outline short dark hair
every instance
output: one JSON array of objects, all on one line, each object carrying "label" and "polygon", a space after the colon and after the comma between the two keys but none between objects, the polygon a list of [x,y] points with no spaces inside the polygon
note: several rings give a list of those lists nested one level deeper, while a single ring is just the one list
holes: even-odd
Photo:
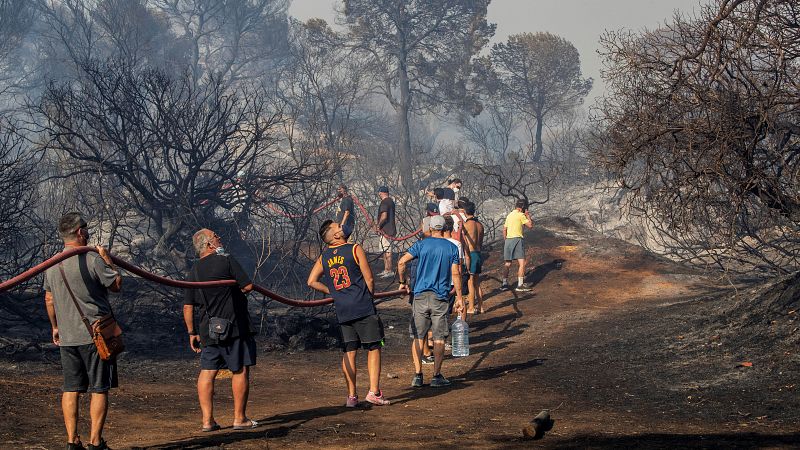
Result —
[{"label": "short dark hair", "polygon": [[337,187],[343,189],[346,193],[348,190],[348,186],[343,183],[342,183]]},{"label": "short dark hair", "polygon": [[319,235],[322,241],[327,244],[328,242],[325,237],[329,229],[334,222],[333,220],[329,219],[324,221],[321,225],[319,229]]},{"label": "short dark hair", "polygon": [[516,203],[515,204],[515,208],[520,208],[524,210],[528,208],[528,201],[525,199],[517,199]]},{"label": "short dark hair", "polygon": [[87,226],[87,223],[79,212],[70,212],[63,215],[59,221],[58,230],[59,236],[64,240],[74,240],[77,236],[76,230]]},{"label": "short dark hair", "polygon": [[457,178],[451,178],[453,179],[449,180],[447,184],[455,184],[453,183],[463,184],[461,179]]},{"label": "short dark hair", "polygon": [[453,231],[454,229],[454,220],[452,216],[448,215],[446,215],[445,217],[444,215],[445,224],[443,229],[441,230],[444,232]]},{"label": "short dark hair", "polygon": [[476,206],[473,202],[469,201],[467,201],[466,203],[465,201],[463,208],[466,214],[470,215],[474,215],[476,211]]},{"label": "short dark hair", "polygon": [[444,188],[438,187],[433,189],[434,196],[438,199],[443,199],[444,195]]},{"label": "short dark hair", "polygon": [[458,205],[456,205],[460,208],[463,208],[466,204],[471,202],[471,200],[467,197],[460,197],[458,201]]}]

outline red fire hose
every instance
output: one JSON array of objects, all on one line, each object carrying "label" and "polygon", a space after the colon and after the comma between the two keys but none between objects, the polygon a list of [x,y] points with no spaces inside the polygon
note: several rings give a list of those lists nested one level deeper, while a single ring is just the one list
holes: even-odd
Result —
[{"label": "red fire hose", "polygon": [[[151,273],[111,255],[112,262],[129,272],[149,280],[168,286],[179,288],[204,288],[236,285],[236,280],[226,280],[195,282],[176,280]],[[30,279],[49,268],[73,256],[90,252],[98,252],[95,247],[84,246],[70,249],[60,253],[12,278],[0,284],[0,293],[8,290]],[[254,284],[254,290],[269,298],[291,306],[302,307],[310,307],[327,305],[333,302],[331,297],[315,300],[299,300],[291,299]],[[392,291],[374,293],[374,298],[385,298],[399,296],[408,294],[403,290],[396,290]]]}]

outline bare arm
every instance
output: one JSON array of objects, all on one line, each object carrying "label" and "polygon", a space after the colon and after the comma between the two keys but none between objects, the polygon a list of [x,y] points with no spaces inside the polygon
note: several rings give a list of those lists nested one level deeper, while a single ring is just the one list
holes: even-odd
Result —
[{"label": "bare arm", "polygon": [[55,345],[60,345],[60,338],[58,330],[57,318],[56,318],[54,306],[52,293],[46,290],[45,295],[45,303],[48,317],[50,321],[52,330],[52,340]]},{"label": "bare arm", "polygon": [[241,288],[241,292],[245,294],[246,294],[252,291],[254,286],[253,283],[251,283]]},{"label": "bare arm", "polygon": [[379,215],[377,223],[377,227],[380,229],[381,228],[387,223],[388,219],[388,214],[385,210],[379,214]]},{"label": "bare arm", "polygon": [[465,228],[460,235],[459,242],[460,240],[462,250],[464,257],[463,256],[464,261],[463,261],[467,268],[471,267],[470,266],[470,248],[467,244],[465,238],[467,234],[467,230]]},{"label": "bare arm", "polygon": [[503,229],[503,238],[506,239],[507,239],[507,227],[504,226]]},{"label": "bare arm", "polygon": [[311,288],[315,290],[326,294],[330,294],[328,287],[323,284],[320,280],[323,274],[323,269],[321,259],[321,257],[317,259],[317,260],[311,270],[307,281],[307,285]]},{"label": "bare arm", "polygon": [[101,246],[97,246],[98,254],[104,261],[107,265],[117,272],[115,280],[108,288],[111,292],[120,292],[122,282],[122,278],[112,260],[106,248]]},{"label": "bare arm", "polygon": [[407,285],[408,283],[407,277],[405,276],[407,264],[415,258],[411,254],[407,252],[402,256],[398,262],[398,277],[401,285]]},{"label": "bare arm", "polygon": [[347,221],[350,215],[350,211],[349,210],[345,210],[343,214],[342,219],[339,225],[343,227],[344,225]]},{"label": "bare arm", "polygon": [[532,229],[533,227],[533,222],[530,216],[530,213],[531,212],[527,211],[525,212],[525,216],[528,220],[528,221],[525,225],[528,229]]},{"label": "bare arm", "polygon": [[461,272],[461,268],[459,264],[453,264],[451,268],[451,272],[454,286],[456,294],[456,302],[455,306],[457,312],[464,310],[464,301],[462,291]]},{"label": "bare arm", "polygon": [[189,340],[190,348],[196,353],[201,352],[199,336],[194,328],[194,306],[190,304],[185,304],[183,307],[183,314],[184,320],[189,336]]},{"label": "bare arm", "polygon": [[360,245],[355,245],[354,249],[359,267],[362,273],[365,282],[370,292],[374,294],[374,279],[373,274],[366,255],[363,249]]}]

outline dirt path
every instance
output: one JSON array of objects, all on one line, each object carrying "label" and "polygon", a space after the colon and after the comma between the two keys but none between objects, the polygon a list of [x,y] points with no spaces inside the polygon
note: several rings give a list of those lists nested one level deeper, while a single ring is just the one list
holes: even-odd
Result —
[{"label": "dirt path", "polygon": [[[261,353],[253,376],[249,414],[265,425],[252,431],[236,432],[229,427],[212,434],[201,433],[194,386],[197,364],[187,353],[175,360],[150,361],[132,357],[121,363],[121,388],[113,393],[106,438],[116,448],[405,448],[429,445],[439,448],[528,448],[534,445],[557,448],[682,447],[717,448],[745,447],[792,448],[800,447],[799,399],[788,374],[782,389],[783,375],[741,371],[733,366],[730,355],[712,353],[691,354],[675,343],[685,322],[681,318],[702,311],[703,302],[692,298],[715,287],[702,277],[621,242],[606,240],[561,221],[550,221],[530,237],[533,268],[527,278],[537,284],[533,292],[522,296],[497,291],[497,278],[486,281],[488,312],[471,320],[471,357],[446,360],[442,371],[455,383],[450,389],[409,388],[413,371],[408,354],[407,306],[402,298],[386,302],[379,307],[388,332],[381,387],[394,404],[386,408],[343,408],[345,390],[338,367],[341,353],[330,351]],[[58,364],[30,363],[0,363],[0,440],[5,448],[62,448],[63,428],[58,407],[60,376]],[[537,443],[523,439],[520,429],[544,408],[554,408],[555,428]],[[232,423],[229,382],[218,381],[217,420],[222,424]],[[497,277],[496,250],[488,263],[490,277]],[[367,386],[364,369],[359,376],[362,399]],[[565,259],[563,270],[555,270],[554,259]],[[367,366],[363,355],[359,356],[359,369]],[[426,384],[432,367],[425,366]]]}]

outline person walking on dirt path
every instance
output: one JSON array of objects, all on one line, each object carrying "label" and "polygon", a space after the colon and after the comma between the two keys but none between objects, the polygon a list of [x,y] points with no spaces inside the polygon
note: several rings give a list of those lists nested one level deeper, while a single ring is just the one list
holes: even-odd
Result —
[{"label": "person walking on dirt path", "polygon": [[443,387],[451,384],[441,373],[441,369],[444,355],[445,340],[449,334],[448,317],[449,302],[451,283],[455,286],[456,294],[455,309],[458,313],[465,307],[461,289],[461,281],[457,247],[442,236],[445,220],[443,216],[433,216],[431,220],[432,235],[413,244],[398,262],[398,274],[400,281],[400,289],[409,290],[405,267],[412,259],[419,259],[414,290],[412,331],[414,336],[411,351],[415,374],[411,386],[420,388],[423,384],[423,376],[421,368],[421,361],[423,338],[428,331],[432,329],[434,344],[434,375],[429,384],[433,387]]},{"label": "person walking on dirt path", "polygon": [[351,197],[345,184],[340,184],[337,190],[337,192],[341,199],[337,212],[337,221],[340,225],[347,240],[355,231],[355,206],[352,197]]},{"label": "person walking on dirt path", "polygon": [[[237,285],[199,289],[186,289],[183,314],[189,337],[190,348],[200,355],[200,373],[198,377],[197,388],[202,417],[202,431],[207,432],[215,431],[221,428],[214,419],[213,402],[216,378],[220,370],[227,369],[232,373],[232,386],[234,405],[233,430],[253,429],[258,426],[257,422],[247,417],[246,410],[249,393],[250,367],[256,365],[256,345],[251,328],[246,294],[254,288],[251,280],[236,259],[226,254],[219,236],[209,229],[201,229],[193,235],[193,246],[200,259],[195,264],[189,276],[189,281],[213,281],[234,279]],[[194,313],[198,308],[199,326],[195,326]]]},{"label": "person walking on dirt path", "polygon": [[515,204],[515,209],[508,214],[503,227],[504,247],[503,255],[504,257],[504,269],[501,290],[508,290],[509,286],[507,280],[511,264],[515,259],[518,263],[518,282],[515,291],[522,292],[527,292],[532,290],[530,285],[524,283],[526,259],[523,235],[523,225],[529,229],[533,228],[533,222],[527,209],[527,201],[523,199],[518,199]]},{"label": "person walking on dirt path", "polygon": [[[439,212],[437,203],[428,203],[426,207],[426,215],[422,220],[420,224],[422,239],[427,238],[431,236],[430,221],[431,217],[439,215]],[[432,352],[433,342],[432,333],[430,330],[423,339],[422,348],[422,364],[434,364],[434,359]],[[410,261],[409,274],[409,286],[412,290],[409,296],[409,304],[413,304],[413,288],[416,274],[417,260]],[[410,322],[409,327],[410,336],[413,340],[413,333],[412,328],[413,326]],[[410,321],[413,322],[413,313]]]},{"label": "person walking on dirt path", "polygon": [[[78,309],[79,306],[90,324],[112,312],[107,292],[120,292],[122,279],[105,248],[97,245],[97,253],[87,253],[74,256],[47,270],[44,277],[45,303],[52,330],[52,342],[59,347],[63,378],[62,409],[67,436],[67,450],[89,449],[96,450],[109,448],[102,436],[109,405],[108,396],[110,389],[118,387],[117,366],[116,359],[102,360]],[[64,243],[64,250],[87,245],[89,235],[86,222],[78,212],[70,212],[61,217],[57,230]],[[84,447],[78,433],[79,403],[80,393],[91,393],[90,406],[91,428],[88,446]]]},{"label": "person walking on dirt path", "polygon": [[384,344],[384,328],[374,304],[374,279],[366,254],[361,246],[347,242],[344,232],[338,222],[327,220],[321,225],[319,232],[320,237],[327,246],[315,263],[310,272],[307,283],[311,288],[332,296],[342,338],[342,367],[348,391],[346,407],[354,407],[358,405],[356,359],[359,346],[368,352],[367,363],[370,382],[370,389],[365,398],[367,402],[380,406],[389,405],[390,401],[385,399],[379,385],[381,369],[381,350]]},{"label": "person walking on dirt path", "polygon": [[395,203],[389,194],[389,190],[387,186],[380,186],[378,194],[381,199],[378,212],[377,225],[381,235],[380,241],[381,245],[381,250],[383,254],[384,270],[377,277],[386,278],[394,276],[394,272],[392,267],[394,242],[389,238],[396,236],[395,207]]},{"label": "person walking on dirt path", "polygon": [[470,276],[468,281],[467,314],[475,314],[484,312],[483,305],[483,294],[481,286],[482,258],[481,252],[484,238],[484,225],[475,217],[476,209],[474,202],[466,202],[463,209],[466,219],[463,225],[463,240],[466,245],[466,249],[465,253],[469,255],[469,261],[468,268]]}]

